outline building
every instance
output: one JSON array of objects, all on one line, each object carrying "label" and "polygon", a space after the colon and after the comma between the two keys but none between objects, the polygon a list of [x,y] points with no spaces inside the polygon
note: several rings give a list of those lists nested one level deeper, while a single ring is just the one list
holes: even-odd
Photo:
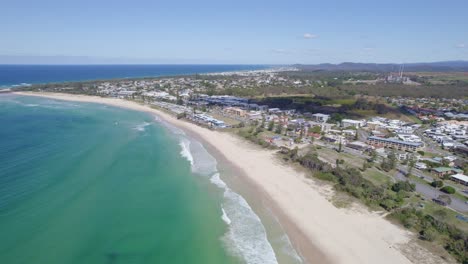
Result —
[{"label": "building", "polygon": [[461,174],[455,174],[450,177],[452,181],[453,180],[455,182],[462,184],[466,186],[468,186],[468,176]]},{"label": "building", "polygon": [[421,162],[417,162],[416,164],[415,162],[415,168],[420,170],[424,170],[427,169],[427,165],[425,163]]},{"label": "building", "polygon": [[381,122],[377,121],[368,121],[367,124],[368,129],[371,130],[376,130],[382,127],[384,125]]},{"label": "building", "polygon": [[327,122],[330,118],[330,115],[318,113],[311,115],[313,121],[320,122],[318,123],[323,123]]},{"label": "building", "polygon": [[357,120],[347,119],[343,119],[341,122],[342,127],[346,128],[347,127],[352,127],[359,128],[365,125],[365,121],[363,120]]},{"label": "building", "polygon": [[368,144],[375,147],[381,147],[390,148],[403,151],[416,151],[423,147],[425,145],[421,142],[407,142],[396,139],[388,138],[384,138],[372,136],[367,139],[367,144]]},{"label": "building", "polygon": [[261,120],[263,117],[261,112],[259,111],[251,111],[247,113],[246,116],[248,120]]},{"label": "building", "polygon": [[444,176],[458,173],[462,173],[464,171],[455,168],[447,167],[436,167],[438,168],[433,168],[432,171],[439,177],[444,177]]},{"label": "building", "polygon": [[246,116],[247,111],[240,108],[234,107],[228,107],[224,109],[224,112],[229,115],[243,118],[244,117]]}]

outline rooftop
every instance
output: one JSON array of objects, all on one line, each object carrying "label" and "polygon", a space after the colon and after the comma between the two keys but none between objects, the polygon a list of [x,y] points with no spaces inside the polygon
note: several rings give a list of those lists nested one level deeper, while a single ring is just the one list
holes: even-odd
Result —
[{"label": "rooftop", "polygon": [[451,178],[456,178],[454,179],[460,180],[464,182],[468,182],[468,176],[461,174],[454,174],[456,175],[452,175]]}]

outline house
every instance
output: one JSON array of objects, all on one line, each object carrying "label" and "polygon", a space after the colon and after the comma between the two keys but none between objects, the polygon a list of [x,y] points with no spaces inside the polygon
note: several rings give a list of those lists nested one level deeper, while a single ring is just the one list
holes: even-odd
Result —
[{"label": "house", "polygon": [[450,179],[458,183],[462,184],[466,186],[468,186],[468,176],[461,174],[455,174],[450,177]]},{"label": "house", "polygon": [[439,177],[444,177],[444,176],[458,173],[462,173],[463,171],[459,169],[448,167],[436,167],[438,168],[433,168],[432,171]]},{"label": "house", "polygon": [[421,162],[417,162],[416,164],[415,162],[415,168],[420,170],[424,170],[427,169],[427,165],[425,163]]},{"label": "house", "polygon": [[327,122],[330,118],[330,115],[318,113],[311,115],[313,121],[320,122],[318,123],[323,123]]},{"label": "house", "polygon": [[365,125],[365,120],[357,120],[347,119],[343,119],[341,122],[342,127],[346,128],[347,127],[352,127],[359,128]]}]

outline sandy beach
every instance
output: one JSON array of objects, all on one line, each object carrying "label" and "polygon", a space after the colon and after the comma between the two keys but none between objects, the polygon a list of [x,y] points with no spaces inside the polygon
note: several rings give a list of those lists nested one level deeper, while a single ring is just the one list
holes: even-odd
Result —
[{"label": "sandy beach", "polygon": [[[182,129],[202,142],[207,145],[207,149],[218,158],[225,160],[238,170],[248,183],[258,190],[258,194],[269,201],[273,209],[298,252],[310,263],[340,263],[353,264],[376,263],[440,263],[441,259],[435,262],[436,257],[410,240],[414,237],[406,231],[384,219],[380,214],[368,212],[363,206],[341,209],[334,206],[328,199],[326,192],[332,192],[329,187],[320,185],[309,179],[302,173],[289,166],[285,166],[277,160],[274,151],[262,149],[244,140],[226,132],[213,131],[176,118],[164,112],[137,103],[119,99],[106,98],[78,95],[43,93],[18,93],[14,94],[39,96],[63,100],[97,103],[152,113],[157,115],[164,120]],[[402,252],[410,247],[413,254],[426,257],[420,258],[412,257]]]}]

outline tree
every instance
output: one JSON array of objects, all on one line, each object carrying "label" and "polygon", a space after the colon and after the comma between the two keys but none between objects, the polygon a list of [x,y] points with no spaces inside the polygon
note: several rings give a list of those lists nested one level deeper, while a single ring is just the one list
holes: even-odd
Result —
[{"label": "tree", "polygon": [[282,125],[280,124],[278,124],[276,128],[275,133],[280,134],[282,133]]},{"label": "tree", "polygon": [[177,114],[177,119],[185,118],[186,117],[186,113],[185,112]]},{"label": "tree", "polygon": [[321,127],[319,126],[313,126],[313,127],[309,129],[309,131],[316,134],[320,134],[321,132]]},{"label": "tree", "polygon": [[411,192],[415,190],[415,184],[413,184],[408,181],[400,181],[392,185],[391,189],[395,192],[399,192],[403,190],[404,191]]},{"label": "tree", "polygon": [[269,122],[268,127],[268,131],[272,131],[274,127],[274,121],[273,120]]},{"label": "tree", "polygon": [[396,168],[397,160],[396,156],[394,152],[391,152],[388,158],[389,165],[391,169],[395,169]]},{"label": "tree", "polygon": [[433,228],[431,227],[420,231],[421,239],[428,241],[433,241],[437,236],[437,231]]},{"label": "tree", "polygon": [[364,171],[371,167],[371,164],[367,161],[365,161],[363,162],[362,171]]},{"label": "tree", "polygon": [[416,160],[412,157],[411,157],[408,162],[408,172],[407,177],[410,177],[412,174],[413,169],[416,163]]},{"label": "tree", "polygon": [[342,141],[340,137],[340,139],[338,148],[338,152],[342,152]]},{"label": "tree", "polygon": [[370,160],[371,162],[375,162],[377,158],[377,153],[375,149],[372,149],[370,153],[370,158],[371,156]]},{"label": "tree", "polygon": [[443,187],[444,184],[443,181],[439,180],[434,180],[431,184],[431,186],[435,188],[439,188]]},{"label": "tree", "polygon": [[449,194],[453,194],[457,191],[452,187],[450,186],[446,186],[440,189],[441,191],[446,193]]}]

